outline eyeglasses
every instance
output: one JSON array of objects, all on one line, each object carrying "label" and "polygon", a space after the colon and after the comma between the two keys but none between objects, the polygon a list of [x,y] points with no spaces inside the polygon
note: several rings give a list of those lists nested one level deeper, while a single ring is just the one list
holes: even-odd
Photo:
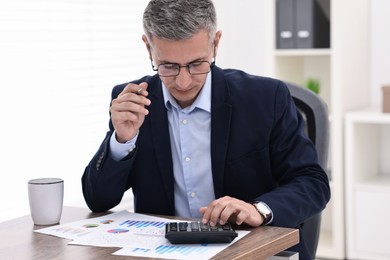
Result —
[{"label": "eyeglasses", "polygon": [[211,63],[207,61],[195,61],[190,63],[186,65],[180,65],[176,63],[167,63],[159,64],[156,69],[153,63],[153,60],[152,63],[152,69],[158,73],[160,77],[171,77],[178,76],[180,72],[181,68],[187,68],[190,74],[193,75],[208,74],[206,73],[210,72],[212,66],[214,66],[214,62]]}]

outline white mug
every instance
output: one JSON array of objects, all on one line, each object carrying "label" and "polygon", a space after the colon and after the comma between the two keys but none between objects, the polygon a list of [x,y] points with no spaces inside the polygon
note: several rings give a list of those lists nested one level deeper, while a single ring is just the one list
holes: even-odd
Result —
[{"label": "white mug", "polygon": [[60,220],[62,212],[63,205],[64,183],[63,179],[57,178],[40,178],[28,181],[28,191],[30,210],[33,221],[35,225],[49,225],[58,224]]}]

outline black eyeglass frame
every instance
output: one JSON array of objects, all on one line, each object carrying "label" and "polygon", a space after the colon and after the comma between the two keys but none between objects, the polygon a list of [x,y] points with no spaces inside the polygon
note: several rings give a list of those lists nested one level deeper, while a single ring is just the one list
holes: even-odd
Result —
[{"label": "black eyeglass frame", "polygon": [[[199,75],[206,74],[210,72],[212,67],[215,65],[215,61],[213,61],[210,63],[209,61],[199,60],[201,61],[196,61],[189,63],[186,65],[181,65],[177,63],[164,63],[160,64],[156,67],[153,63],[153,60],[151,60],[152,69],[158,73],[160,77],[175,77],[179,75],[181,70],[181,68],[187,68],[190,75]],[[197,73],[191,73],[191,66],[192,64],[201,63],[199,62],[208,63],[209,67],[209,69],[207,72]],[[159,67],[164,65],[169,65],[176,66],[177,73],[173,75],[161,75],[159,72]]]}]

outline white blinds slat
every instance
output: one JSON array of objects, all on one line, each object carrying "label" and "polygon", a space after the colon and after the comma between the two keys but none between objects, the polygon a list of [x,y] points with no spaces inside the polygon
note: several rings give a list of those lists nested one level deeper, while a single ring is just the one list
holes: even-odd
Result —
[{"label": "white blinds slat", "polygon": [[[150,67],[147,53],[142,41],[142,13],[148,0],[109,0],[46,0],[0,1],[0,107],[2,124],[1,135],[6,140],[2,142],[2,168],[6,169],[7,182],[0,182],[0,221],[15,214],[28,212],[27,188],[26,182],[31,178],[56,176],[65,179],[65,203],[83,200],[80,181],[84,168],[100,143],[108,127],[108,110],[111,89],[114,85],[132,80],[153,72]],[[11,196],[15,201],[8,201]]]}]

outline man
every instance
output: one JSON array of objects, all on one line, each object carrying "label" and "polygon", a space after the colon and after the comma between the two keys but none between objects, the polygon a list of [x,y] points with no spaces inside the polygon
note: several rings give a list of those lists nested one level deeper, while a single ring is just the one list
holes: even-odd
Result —
[{"label": "man", "polygon": [[[132,187],[135,212],[200,218],[210,224],[230,222],[252,226],[269,225],[299,228],[305,220],[324,209],[330,197],[328,177],[318,163],[314,146],[304,134],[302,118],[298,114],[287,88],[281,81],[250,75],[237,70],[221,70],[214,63],[222,33],[216,29],[216,15],[212,0],[151,0],[145,10],[143,19],[145,34],[143,38],[153,69],[158,73],[129,83],[116,86],[112,93],[110,129],[99,149],[85,170],[82,181],[85,200],[92,211],[106,211],[119,204],[125,191]],[[301,243],[291,249],[299,252],[301,259],[309,258],[301,235]]]}]

